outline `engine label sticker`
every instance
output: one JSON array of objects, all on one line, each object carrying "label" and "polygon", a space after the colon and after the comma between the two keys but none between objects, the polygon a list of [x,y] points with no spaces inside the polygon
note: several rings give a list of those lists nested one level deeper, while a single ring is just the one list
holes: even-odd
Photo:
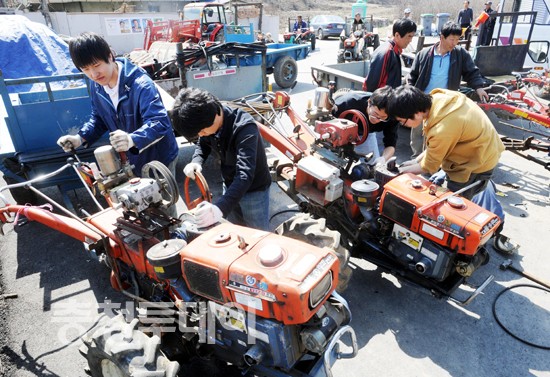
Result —
[{"label": "engine label sticker", "polygon": [[263,311],[263,303],[261,299],[248,295],[236,292],[235,293],[235,298],[236,302],[242,305],[244,305],[248,307],[253,308],[259,311]]},{"label": "engine label sticker", "polygon": [[219,76],[235,74],[237,73],[237,70],[233,68],[229,68],[231,69],[224,69],[208,72],[202,73],[198,73],[193,75],[193,78],[197,80],[202,79]]},{"label": "engine label sticker", "polygon": [[247,292],[254,295],[260,296],[260,297],[269,301],[276,301],[276,296],[272,293],[267,291],[268,285],[262,282],[258,284],[258,287],[250,286],[234,280],[229,280],[229,286],[236,289]]},{"label": "engine label sticker", "polygon": [[426,233],[431,235],[439,239],[443,239],[444,235],[444,232],[426,223],[422,223],[422,230]]}]

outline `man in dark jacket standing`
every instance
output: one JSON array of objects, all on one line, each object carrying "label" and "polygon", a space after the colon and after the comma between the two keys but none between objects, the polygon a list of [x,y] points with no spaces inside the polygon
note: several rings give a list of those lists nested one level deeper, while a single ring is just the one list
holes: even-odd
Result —
[{"label": "man in dark jacket standing", "polygon": [[[440,36],[440,41],[433,46],[427,47],[418,53],[412,65],[410,74],[407,78],[407,83],[420,89],[425,93],[429,93],[435,88],[455,90],[459,89],[462,80],[466,81],[469,87],[475,89],[479,97],[485,101],[489,98],[483,88],[485,81],[468,52],[458,45],[461,33],[461,29],[459,25],[450,21],[443,26]],[[417,156],[422,152],[423,146],[422,127],[411,128],[411,148],[413,152],[413,158]]]},{"label": "man in dark jacket standing", "polygon": [[193,88],[181,89],[170,113],[175,130],[190,140],[199,137],[197,147],[190,163],[185,166],[184,173],[189,177],[194,178],[197,171],[202,171],[202,165],[212,153],[220,162],[225,193],[212,204],[204,203],[196,212],[197,226],[207,227],[216,223],[223,217],[227,218],[231,214],[230,220],[235,223],[263,230],[269,230],[269,194],[271,179],[262,139],[257,125],[251,115],[240,109],[233,109],[220,103],[216,97],[203,89]]},{"label": "man in dark jacket standing", "polygon": [[[496,21],[496,17],[490,17],[483,23],[479,26],[479,30],[478,37],[476,42],[476,46],[490,46],[493,32]],[[491,0],[484,3],[485,7],[484,12],[490,15],[496,11],[491,8],[492,4]]]},{"label": "man in dark jacket standing", "polygon": [[393,24],[392,31],[392,40],[381,45],[374,51],[368,74],[362,88],[365,91],[373,92],[377,89],[387,85],[396,88],[402,84],[402,75],[401,66],[402,64],[400,56],[402,52],[411,42],[416,32],[417,28],[416,24],[410,19],[403,18],[398,20]]},{"label": "man in dark jacket standing", "polygon": [[466,0],[464,2],[464,8],[460,11],[458,15],[457,22],[461,27],[461,29],[465,29],[464,37],[467,41],[471,32],[471,26],[473,19],[473,10],[469,7],[470,1]]},{"label": "man in dark jacket standing", "polygon": [[126,152],[130,163],[134,166],[134,173],[140,177],[143,165],[154,160],[162,162],[174,172],[178,153],[178,148],[167,111],[162,102],[160,95],[153,82],[144,70],[134,65],[124,58],[115,58],[106,40],[94,33],[84,33],[69,42],[69,49],[74,65],[93,81],[91,91],[92,114],[89,121],[74,135],[64,135],[56,142],[67,152],[82,145],[86,147],[94,143],[106,132],[110,132],[110,142],[117,152]]}]

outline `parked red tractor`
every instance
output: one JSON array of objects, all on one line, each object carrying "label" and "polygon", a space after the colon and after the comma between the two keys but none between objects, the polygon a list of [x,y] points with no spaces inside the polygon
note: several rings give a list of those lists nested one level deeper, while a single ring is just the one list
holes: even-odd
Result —
[{"label": "parked red tractor", "polygon": [[[169,170],[157,161],[144,166],[141,179],[132,175],[132,166],[118,157],[111,146],[97,148],[95,154],[98,166],[72,161],[48,176],[54,175],[72,167],[82,178],[86,186],[102,193],[110,207],[104,208],[94,199],[99,210],[83,220],[68,211],[33,187],[37,180],[16,184],[37,192],[59,210],[61,214],[39,207],[9,204],[1,192],[15,187],[11,185],[0,188],[0,224],[10,223],[20,216],[39,222],[83,242],[91,254],[111,268],[111,286],[139,304],[138,316],[128,324],[121,315],[103,322],[84,337],[81,352],[86,358],[92,376],[176,376],[181,365],[207,357],[254,375],[270,376],[295,375],[330,376],[330,366],[338,357],[353,357],[357,352],[355,333],[348,324],[351,318],[347,303],[336,291],[340,266],[339,257],[315,232],[331,233],[326,227],[301,234],[305,242],[275,234],[224,223],[204,229],[197,228],[192,210],[175,219],[167,214],[178,198],[177,185]],[[347,340],[352,352],[342,353],[338,349],[339,340]],[[203,197],[188,203],[192,205],[210,197],[206,185],[201,184]],[[339,234],[334,232],[333,244],[339,245]],[[297,227],[279,230],[297,232]]]},{"label": "parked red tractor", "polygon": [[224,36],[223,29],[227,22],[224,5],[220,3],[210,3],[199,2],[187,4],[184,8],[184,20],[173,20],[156,22],[148,21],[145,33],[143,49],[147,51],[153,42],[157,41],[176,42],[183,42],[187,41],[194,42],[204,41],[219,42],[224,42]]}]

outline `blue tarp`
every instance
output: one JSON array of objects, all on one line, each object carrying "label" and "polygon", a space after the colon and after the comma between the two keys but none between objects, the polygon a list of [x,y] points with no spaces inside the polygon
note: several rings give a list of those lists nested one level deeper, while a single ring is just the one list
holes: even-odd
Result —
[{"label": "blue tarp", "polygon": [[[63,75],[78,72],[70,57],[67,43],[45,25],[31,21],[24,16],[14,15],[0,15],[0,65],[4,78],[21,78],[39,76],[48,76]],[[13,93],[40,90],[45,90],[42,84],[35,85],[41,85],[41,89],[31,85],[9,86],[8,91]]]}]

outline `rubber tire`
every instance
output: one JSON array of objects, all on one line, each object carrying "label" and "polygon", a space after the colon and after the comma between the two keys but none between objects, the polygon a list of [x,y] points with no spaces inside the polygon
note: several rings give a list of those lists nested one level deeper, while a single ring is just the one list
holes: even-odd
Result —
[{"label": "rubber tire", "polygon": [[326,39],[326,38],[323,33],[322,29],[320,29],[322,28],[318,29],[317,35],[318,39],[322,40],[325,39]]},{"label": "rubber tire", "polygon": [[284,222],[275,229],[275,233],[291,238],[296,239],[321,248],[329,248],[334,252],[340,261],[339,280],[338,285],[336,289],[339,294],[347,289],[353,271],[349,265],[350,251],[341,244],[341,234],[337,231],[330,229],[326,226],[326,219],[322,218],[316,219],[309,214],[303,213],[299,213]]},{"label": "rubber tire", "polygon": [[311,46],[312,51],[315,50],[316,46],[316,38],[315,34],[311,34],[310,40]]},{"label": "rubber tire", "polygon": [[139,320],[134,318],[130,324],[126,323],[123,316],[119,315],[110,319],[104,315],[97,327],[82,338],[83,344],[80,349],[81,354],[87,359],[91,377],[111,377],[112,373],[104,374],[103,368],[109,367],[121,376],[129,377],[137,375],[144,377],[176,377],[179,370],[179,362],[171,361],[163,355],[160,349],[161,340],[157,335],[150,337],[137,329]]},{"label": "rubber tire", "polygon": [[296,81],[298,73],[298,67],[296,61],[290,56],[281,56],[276,62],[274,66],[273,73],[276,84],[280,87],[284,89],[291,87],[294,82]]},{"label": "rubber tire", "polygon": [[373,50],[376,50],[380,45],[380,39],[378,34],[375,34],[374,37],[373,46]]},{"label": "rubber tire", "polygon": [[[31,190],[23,187],[18,187],[20,188],[9,189],[10,193],[14,200],[17,204],[26,205],[24,204],[39,205],[39,198],[37,194]],[[19,183],[19,181],[7,176],[3,177],[7,185]]]}]

